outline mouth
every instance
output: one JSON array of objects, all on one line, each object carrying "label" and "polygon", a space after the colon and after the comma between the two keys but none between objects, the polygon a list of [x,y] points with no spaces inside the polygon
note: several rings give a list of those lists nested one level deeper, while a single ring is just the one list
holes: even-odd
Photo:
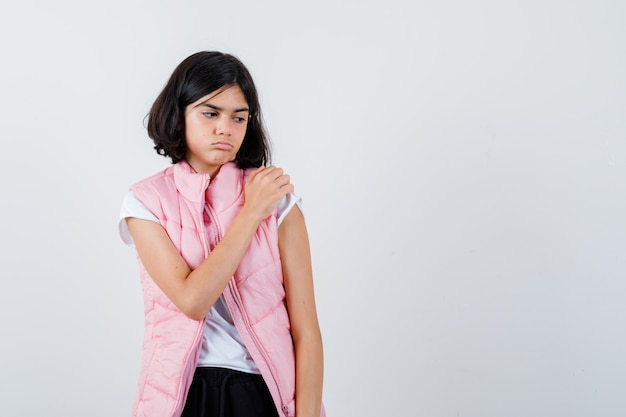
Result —
[{"label": "mouth", "polygon": [[224,142],[214,142],[216,143],[212,143],[212,147],[220,150],[224,150],[227,151],[232,149],[233,147],[230,143]]}]

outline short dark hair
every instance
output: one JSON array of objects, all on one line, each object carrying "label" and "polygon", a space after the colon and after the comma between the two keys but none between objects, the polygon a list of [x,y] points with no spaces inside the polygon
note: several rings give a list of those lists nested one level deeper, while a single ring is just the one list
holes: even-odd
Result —
[{"label": "short dark hair", "polygon": [[269,138],[264,127],[257,91],[250,73],[241,61],[233,55],[215,51],[202,51],[189,56],[176,67],[169,80],[153,104],[148,115],[147,132],[155,144],[154,148],[158,154],[171,158],[173,164],[185,159],[187,149],[185,139],[185,124],[184,111],[188,105],[225,86],[237,85],[242,91],[248,105],[250,117],[244,139],[235,159],[237,165],[241,168],[258,167],[270,163],[271,159]]}]

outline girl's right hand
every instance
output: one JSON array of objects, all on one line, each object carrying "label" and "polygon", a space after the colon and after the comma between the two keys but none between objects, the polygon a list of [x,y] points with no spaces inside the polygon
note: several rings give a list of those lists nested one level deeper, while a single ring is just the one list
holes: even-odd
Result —
[{"label": "girl's right hand", "polygon": [[245,187],[245,201],[242,210],[248,212],[260,222],[269,216],[274,210],[283,198],[289,193],[294,191],[294,186],[290,182],[290,177],[280,168],[273,166],[261,167],[253,171],[248,178]]}]

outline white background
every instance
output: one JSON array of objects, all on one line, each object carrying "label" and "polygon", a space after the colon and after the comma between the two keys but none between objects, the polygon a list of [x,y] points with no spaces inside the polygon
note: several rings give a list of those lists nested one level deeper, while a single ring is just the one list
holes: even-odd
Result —
[{"label": "white background", "polygon": [[117,215],[127,186],[169,164],[155,153],[143,127],[144,115],[176,65],[193,51],[218,49],[240,56],[255,77],[275,151],[275,161],[290,173],[303,200],[313,251],[318,305],[326,352],[325,402],[330,416],[526,417],[626,416],[626,245],[626,3],[618,0],[436,1],[252,1],[49,1],[3,2],[0,11],[1,74],[0,90],[2,289],[0,293],[0,416],[75,416],[108,417],[129,415],[138,370],[142,336],[142,300],[134,254],[117,236]]}]

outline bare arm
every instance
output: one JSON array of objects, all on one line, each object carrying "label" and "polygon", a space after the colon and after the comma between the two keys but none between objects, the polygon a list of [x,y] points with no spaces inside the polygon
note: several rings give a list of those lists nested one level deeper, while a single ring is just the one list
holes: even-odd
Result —
[{"label": "bare arm", "polygon": [[315,303],[309,242],[304,219],[299,209],[295,206],[285,218],[279,228],[279,245],[285,285],[287,303],[295,349],[296,367],[296,417],[320,417],[323,376],[323,350]]},{"label": "bare arm", "polygon": [[188,266],[161,225],[154,222],[135,218],[128,218],[127,223],[135,244],[140,260],[157,285],[182,312],[194,320],[202,320],[220,295],[238,266],[261,221],[271,214],[275,207],[286,194],[293,191],[293,186],[280,168],[270,167],[258,169],[250,176],[245,187],[245,200],[243,208],[219,243],[204,261],[193,272]]}]

